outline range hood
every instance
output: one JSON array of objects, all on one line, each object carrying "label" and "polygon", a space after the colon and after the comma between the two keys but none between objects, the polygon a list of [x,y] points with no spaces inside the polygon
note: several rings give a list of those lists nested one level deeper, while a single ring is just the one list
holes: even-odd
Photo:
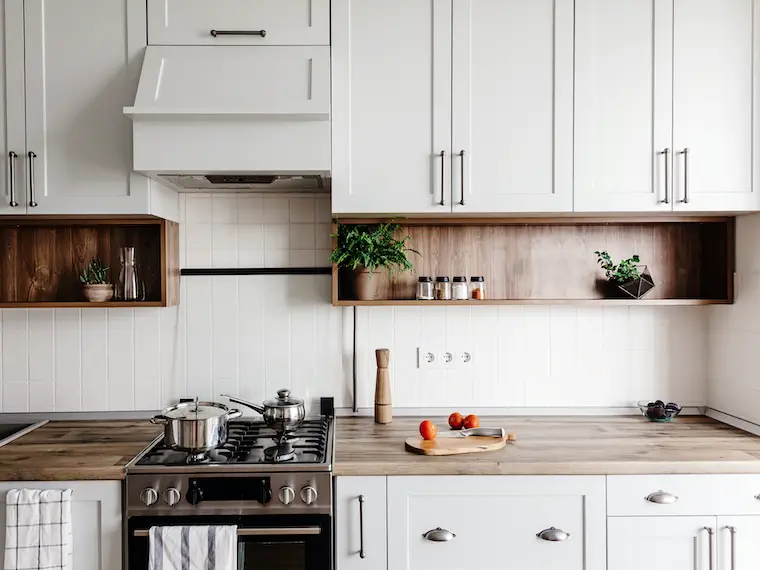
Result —
[{"label": "range hood", "polygon": [[134,105],[123,110],[133,121],[133,169],[180,191],[321,191],[329,189],[330,157],[330,136],[329,47],[297,46],[258,47],[242,46],[149,46],[146,51]]}]

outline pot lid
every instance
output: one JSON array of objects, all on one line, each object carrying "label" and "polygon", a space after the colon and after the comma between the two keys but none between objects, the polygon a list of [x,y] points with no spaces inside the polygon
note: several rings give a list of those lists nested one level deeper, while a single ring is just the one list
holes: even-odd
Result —
[{"label": "pot lid", "polygon": [[204,420],[224,416],[229,413],[229,408],[223,404],[212,402],[199,402],[197,399],[192,402],[184,402],[168,408],[161,414],[166,418],[174,420]]},{"label": "pot lid", "polygon": [[289,408],[304,406],[304,401],[302,400],[291,397],[291,392],[287,389],[280,389],[277,393],[278,397],[276,399],[265,401],[264,406],[268,408]]}]

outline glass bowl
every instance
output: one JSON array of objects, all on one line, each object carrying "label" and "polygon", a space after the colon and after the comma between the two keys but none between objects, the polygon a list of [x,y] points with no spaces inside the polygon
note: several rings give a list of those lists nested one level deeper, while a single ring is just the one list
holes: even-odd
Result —
[{"label": "glass bowl", "polygon": [[639,401],[637,404],[642,413],[649,421],[661,423],[665,423],[669,422],[674,418],[678,416],[682,409],[680,405],[671,402],[666,404],[660,400],[655,401]]}]

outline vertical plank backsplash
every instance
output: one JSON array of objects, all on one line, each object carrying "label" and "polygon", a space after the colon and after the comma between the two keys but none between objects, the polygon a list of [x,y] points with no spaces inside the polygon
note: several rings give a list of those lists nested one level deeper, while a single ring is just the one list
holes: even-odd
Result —
[{"label": "vertical plank backsplash", "polygon": [[[0,311],[0,408],[3,412],[50,411],[154,410],[184,396],[215,398],[230,391],[250,400],[263,400],[285,385],[309,401],[326,394],[335,396],[338,407],[351,404],[350,311],[330,306],[330,276],[183,277],[179,307],[127,309],[9,309]],[[707,308],[695,307],[384,307],[358,309],[357,345],[360,407],[371,407],[375,373],[374,349],[391,348],[391,383],[393,404],[400,407],[619,406],[655,396],[692,404],[703,404],[706,396]],[[330,197],[265,195],[181,194],[180,263],[182,267],[326,266],[330,247]],[[416,367],[418,346],[472,350],[476,358],[470,369],[422,372]]]}]

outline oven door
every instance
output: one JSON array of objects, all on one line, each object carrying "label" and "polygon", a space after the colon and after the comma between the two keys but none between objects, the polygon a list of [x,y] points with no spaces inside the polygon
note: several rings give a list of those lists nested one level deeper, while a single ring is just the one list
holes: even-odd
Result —
[{"label": "oven door", "polygon": [[331,570],[331,517],[327,515],[305,516],[272,516],[134,517],[129,518],[127,532],[127,570],[148,570],[149,546],[148,530],[153,526],[201,525],[238,525],[238,570],[324,570]]}]

